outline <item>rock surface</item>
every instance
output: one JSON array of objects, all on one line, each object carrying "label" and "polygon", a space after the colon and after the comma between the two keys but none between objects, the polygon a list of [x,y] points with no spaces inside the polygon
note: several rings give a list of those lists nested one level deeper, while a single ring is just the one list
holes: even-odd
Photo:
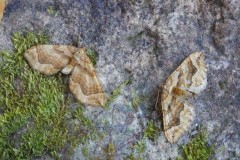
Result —
[{"label": "rock surface", "polygon": [[[114,159],[122,159],[131,154],[130,146],[139,141],[147,121],[151,120],[161,129],[155,141],[146,140],[146,149],[143,154],[143,158],[154,160],[163,159],[175,159],[180,153],[179,147],[188,142],[195,133],[199,125],[207,128],[209,133],[209,143],[216,146],[213,159],[240,159],[240,153],[240,23],[240,0],[177,0],[173,1],[165,0],[38,0],[31,1],[27,0],[11,0],[6,8],[0,27],[0,50],[12,49],[11,36],[14,32],[28,30],[36,32],[45,32],[50,35],[52,44],[73,44],[79,47],[85,46],[94,49],[98,54],[96,69],[105,91],[109,95],[117,86],[126,80],[131,79],[131,84],[125,87],[121,95],[111,104],[109,109],[86,107],[85,114],[95,122],[99,130],[105,132],[106,136],[103,140],[92,141],[88,144],[78,146],[70,159],[83,160],[82,147],[90,147],[90,154],[92,158],[107,159],[103,149],[111,140],[116,145]],[[205,53],[208,66],[208,84],[207,89],[193,100],[197,115],[193,124],[189,131],[175,144],[168,143],[161,128],[162,118],[155,108],[158,86],[163,85],[166,79],[189,54],[196,51],[201,51]],[[131,104],[134,93],[143,97],[138,109],[134,110]],[[48,6],[54,6],[54,15],[47,12]]]}]

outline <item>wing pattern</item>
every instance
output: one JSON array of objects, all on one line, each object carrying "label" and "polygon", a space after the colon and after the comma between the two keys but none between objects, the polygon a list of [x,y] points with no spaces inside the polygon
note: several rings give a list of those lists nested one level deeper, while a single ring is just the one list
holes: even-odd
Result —
[{"label": "wing pattern", "polygon": [[27,50],[24,54],[25,58],[29,64],[33,69],[42,73],[46,75],[51,75],[55,74],[60,71],[65,74],[71,74],[70,78],[69,87],[71,91],[78,100],[85,104],[96,106],[104,106],[106,99],[105,95],[97,77],[95,70],[93,65],[88,57],[84,48],[78,48],[70,46],[60,45],[37,45]]},{"label": "wing pattern", "polygon": [[164,130],[167,140],[171,143],[175,142],[182,136],[184,132],[186,132],[194,119],[195,114],[194,111],[194,107],[187,100],[196,94],[198,94],[206,88],[207,82],[207,69],[204,62],[204,54],[200,52],[195,52],[185,59],[181,65],[174,71],[166,81],[165,86],[164,84],[163,91],[161,97],[161,103],[163,116],[163,120]]}]

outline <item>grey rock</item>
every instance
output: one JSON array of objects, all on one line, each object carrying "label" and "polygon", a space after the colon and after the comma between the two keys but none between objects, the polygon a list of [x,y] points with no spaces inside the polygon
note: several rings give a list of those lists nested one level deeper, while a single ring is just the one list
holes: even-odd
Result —
[{"label": "grey rock", "polygon": [[[122,94],[110,106],[109,110],[90,107],[86,107],[85,114],[94,121],[101,131],[106,133],[106,137],[102,140],[92,141],[88,144],[78,146],[71,158],[75,160],[85,159],[81,151],[83,147],[89,147],[91,156],[105,159],[106,155],[103,150],[111,138],[116,147],[115,159],[122,159],[131,154],[131,146],[140,140],[147,121],[152,120],[160,128],[159,136],[155,141],[145,140],[146,148],[143,157],[153,160],[175,159],[180,153],[179,146],[185,144],[196,132],[197,124],[207,128],[209,132],[209,143],[217,146],[213,158],[220,160],[229,158],[240,159],[240,26],[240,0],[178,0],[174,1],[164,0],[107,0],[103,1],[87,0],[37,0],[33,1],[25,0],[11,0],[7,8],[0,26],[0,50],[12,49],[11,36],[14,32],[28,30],[36,32],[47,32],[51,37],[51,44],[73,44],[79,47],[83,46],[91,48],[98,52],[96,70],[104,89],[108,95],[121,83],[131,78],[131,84],[125,87]],[[196,51],[203,51],[206,55],[206,59],[208,66],[208,85],[206,90],[194,100],[197,115],[193,124],[188,132],[175,144],[168,144],[161,127],[162,115],[156,114],[155,105],[157,94],[158,86],[163,85],[166,79],[189,54]],[[134,92],[146,97],[137,110],[132,109],[131,103]],[[58,12],[57,15],[48,15],[47,8],[52,4]]]}]

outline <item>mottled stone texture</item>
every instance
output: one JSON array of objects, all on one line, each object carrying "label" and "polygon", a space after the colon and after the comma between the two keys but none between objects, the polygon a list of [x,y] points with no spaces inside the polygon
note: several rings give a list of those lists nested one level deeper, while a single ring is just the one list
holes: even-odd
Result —
[{"label": "mottled stone texture", "polygon": [[[180,153],[179,147],[187,142],[196,132],[198,125],[208,128],[209,134],[209,143],[216,146],[213,159],[240,159],[240,153],[240,24],[240,0],[234,0],[31,0],[11,0],[7,8],[0,26],[0,50],[12,48],[11,35],[16,31],[30,30],[36,32],[44,31],[50,35],[52,44],[73,44],[79,47],[83,46],[92,48],[97,51],[99,55],[97,61],[96,70],[106,93],[109,94],[122,82],[130,78],[131,84],[124,88],[123,92],[108,109],[86,107],[85,114],[96,123],[100,131],[105,132],[105,138],[90,142],[84,147],[90,147],[90,156],[106,159],[106,154],[103,149],[111,139],[116,146],[115,159],[122,159],[131,153],[130,147],[140,140],[147,121],[152,120],[160,129],[158,137],[153,141],[146,140],[146,149],[142,157],[153,160],[175,159]],[[168,144],[161,127],[162,117],[154,108],[157,95],[158,86],[163,84],[166,79],[189,54],[196,51],[201,51],[205,53],[208,66],[208,84],[207,89],[193,100],[196,111],[196,117],[194,123],[187,134],[182,137],[176,144]],[[131,104],[134,93],[143,97],[138,109],[134,110]],[[79,145],[72,156],[73,160],[83,159],[81,149],[84,145]],[[54,7],[58,15],[50,15],[47,11],[50,5]]]}]

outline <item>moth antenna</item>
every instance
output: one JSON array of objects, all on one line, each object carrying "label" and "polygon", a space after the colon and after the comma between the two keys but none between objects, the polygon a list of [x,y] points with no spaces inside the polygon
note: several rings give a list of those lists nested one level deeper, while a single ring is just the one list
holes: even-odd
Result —
[{"label": "moth antenna", "polygon": [[160,87],[159,85],[158,90],[157,99],[155,105],[155,109],[158,110],[157,108],[158,108],[159,97],[160,95]]}]

